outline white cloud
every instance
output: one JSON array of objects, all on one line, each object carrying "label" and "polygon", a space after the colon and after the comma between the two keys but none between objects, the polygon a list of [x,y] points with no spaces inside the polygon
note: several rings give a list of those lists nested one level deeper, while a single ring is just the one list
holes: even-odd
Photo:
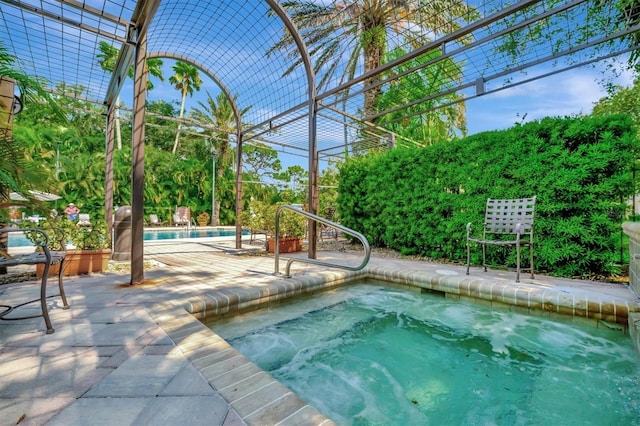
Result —
[{"label": "white cloud", "polygon": [[[604,87],[599,83],[603,75],[596,69],[587,68],[573,70],[537,80],[467,101],[467,117],[470,134],[488,130],[503,129],[511,126],[518,122],[535,120],[550,116],[566,116],[591,113],[594,103],[606,95]],[[624,74],[616,80],[621,84],[628,84],[632,79],[632,75]]]}]

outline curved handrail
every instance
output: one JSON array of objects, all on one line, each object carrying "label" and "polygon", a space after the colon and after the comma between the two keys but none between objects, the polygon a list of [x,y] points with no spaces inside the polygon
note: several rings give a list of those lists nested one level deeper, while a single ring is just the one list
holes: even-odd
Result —
[{"label": "curved handrail", "polygon": [[277,209],[275,221],[275,242],[274,246],[275,260],[275,269],[274,274],[279,274],[279,223],[280,215],[283,210],[289,210],[306,217],[317,222],[323,223],[329,226],[342,231],[357,238],[363,244],[365,251],[365,257],[361,264],[357,266],[352,266],[342,265],[320,261],[315,259],[301,258],[290,258],[287,263],[285,273],[285,277],[290,277],[290,270],[291,264],[295,261],[305,263],[356,271],[363,269],[367,264],[370,258],[371,250],[368,241],[364,235],[341,225],[311,213],[305,211],[299,208],[288,205],[282,205]]}]

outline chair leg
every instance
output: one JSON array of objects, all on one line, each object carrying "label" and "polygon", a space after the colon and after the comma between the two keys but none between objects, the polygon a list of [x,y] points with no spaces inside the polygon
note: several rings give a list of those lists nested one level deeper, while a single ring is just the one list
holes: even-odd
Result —
[{"label": "chair leg", "polygon": [[469,275],[470,259],[470,244],[467,238],[466,249],[467,247],[467,264],[466,275]]},{"label": "chair leg", "polygon": [[47,300],[46,291],[47,281],[50,265],[45,262],[41,284],[40,296],[40,300],[42,315],[45,321],[46,327],[47,329],[46,334],[50,334],[55,333],[51,323],[48,312],[46,298]]},{"label": "chair leg", "polygon": [[517,268],[516,282],[519,283],[520,281],[520,258],[521,260],[520,251],[520,244],[516,244],[517,258]]},{"label": "chair leg", "polygon": [[63,259],[59,264],[58,279],[58,283],[61,299],[62,297],[63,305],[63,309],[69,309],[69,307],[63,285],[63,272],[65,259]]}]

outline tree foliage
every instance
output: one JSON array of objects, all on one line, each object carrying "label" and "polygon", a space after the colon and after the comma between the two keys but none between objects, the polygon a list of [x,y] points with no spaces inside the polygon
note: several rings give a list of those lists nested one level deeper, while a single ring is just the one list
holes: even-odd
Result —
[{"label": "tree foliage", "polygon": [[[181,61],[177,61],[173,67],[175,74],[169,78],[170,83],[173,84],[175,89],[181,92],[181,103],[179,116],[180,120],[184,117],[185,103],[187,95],[192,96],[194,91],[199,91],[202,84],[202,80],[200,76],[198,68],[191,64]],[[173,147],[173,153],[175,154],[177,150],[179,142],[180,132],[182,125],[178,123],[178,127]]]},{"label": "tree foliage", "polygon": [[[497,39],[495,51],[500,56],[506,54],[511,66],[516,67],[538,49],[549,50],[551,55],[562,56],[569,52],[564,60],[571,66],[576,62],[576,55],[570,52],[580,51],[579,60],[587,62],[589,59],[605,57],[613,50],[622,51],[629,47],[631,51],[626,67],[638,70],[639,56],[637,46],[640,39],[640,32],[636,31],[617,37],[611,37],[596,44],[594,40],[602,37],[606,34],[621,34],[640,23],[640,6],[637,0],[597,0],[578,3],[568,8],[562,8],[567,3],[562,0],[544,0],[523,8],[506,18],[497,22],[491,30],[495,34],[506,29],[507,33]],[[617,71],[621,63],[615,60],[610,62],[610,70]],[[534,19],[530,24],[512,31],[516,24]],[[542,11],[548,11],[555,8],[563,9],[555,13],[544,15]],[[504,5],[497,2],[494,6],[495,11],[502,9]],[[542,15],[542,19],[537,18]]]},{"label": "tree foliage", "polygon": [[[447,0],[434,3],[432,8],[424,6],[424,2],[412,0],[402,1],[373,0],[320,3],[306,0],[282,1],[282,7],[288,12],[301,34],[314,62],[314,71],[320,76],[319,87],[344,83],[352,78],[357,72],[366,73],[380,66],[391,45],[402,42],[414,47],[426,44],[444,33],[451,33],[462,27],[464,22],[470,22],[479,17],[478,12],[463,1]],[[370,89],[364,93],[363,113],[365,117],[375,114],[379,95],[381,94],[381,75],[369,76],[363,84]],[[296,53],[296,46],[290,34],[285,30],[280,40],[270,49],[269,54],[278,51],[283,51],[295,60],[285,75],[294,71],[302,62],[300,55]],[[341,64],[347,58],[346,65]]]},{"label": "tree foliage", "polygon": [[[614,19],[619,29],[624,29],[638,25],[640,22],[640,3],[636,0],[617,0],[615,1],[599,0],[593,3],[597,10],[609,17]],[[629,68],[634,69],[636,73],[640,72],[640,50],[636,48],[632,50],[629,56],[628,63]],[[640,42],[640,32],[635,31],[628,34],[623,37],[623,42],[629,46],[637,46]],[[607,8],[612,4],[614,5],[611,9]]]},{"label": "tree foliage", "polygon": [[171,152],[177,128],[177,123],[168,121],[163,117],[177,117],[178,113],[177,105],[163,100],[158,100],[147,103],[146,108],[145,122],[146,124],[145,135],[148,144],[153,145],[155,148]]},{"label": "tree foliage", "polygon": [[[46,169],[40,164],[29,160],[29,146],[19,139],[15,138],[9,118],[11,105],[0,105],[1,116],[4,122],[0,128],[0,204],[4,207],[10,204],[10,192],[19,192],[29,197],[28,189],[35,189],[37,183],[43,191],[51,188],[46,179]],[[51,95],[45,91],[43,83],[25,74],[18,68],[15,57],[9,53],[0,41],[0,75],[14,80],[20,93],[24,107],[23,112],[40,103],[49,109],[51,117],[64,121],[65,118]],[[0,209],[0,223],[7,222],[7,209]],[[39,207],[37,200],[28,200],[28,204]]]},{"label": "tree foliage", "polygon": [[[98,47],[99,53],[97,55],[98,62],[102,69],[112,73],[115,69],[117,59],[120,51],[115,47],[104,41],[100,41]],[[157,58],[146,59],[145,70],[149,75],[159,79],[162,82],[164,82],[164,77],[162,73],[163,60]],[[132,79],[134,78],[134,69],[133,65],[127,70],[127,76]],[[147,81],[147,89],[151,91],[154,87],[153,81],[149,78]]]},{"label": "tree foliage", "polygon": [[611,114],[616,114],[625,113],[631,116],[636,126],[640,125],[640,103],[637,102],[640,97],[640,78],[636,78],[632,85],[628,87],[609,85],[607,89],[608,95],[600,99],[594,106],[592,114],[600,116]]},{"label": "tree foliage", "polygon": [[[467,130],[465,112],[466,108],[459,93],[453,92],[433,99],[432,94],[445,92],[456,87],[461,80],[462,72],[461,66],[451,59],[443,59],[388,83],[378,100],[378,111],[391,111],[379,118],[378,124],[395,133],[425,144],[431,144],[438,141],[450,140],[456,137],[466,136]],[[383,76],[388,77],[396,73],[402,73],[442,56],[440,51],[432,51],[406,62],[392,71],[386,72]],[[407,53],[398,47],[388,54],[390,60],[396,59]],[[393,112],[394,107],[402,105],[411,105],[398,112]]]},{"label": "tree foliage", "polygon": [[[61,204],[51,203],[34,206],[33,212],[47,215],[52,207],[62,208],[67,202],[73,202],[95,219],[104,217],[105,187],[105,143],[104,106],[53,94],[53,98],[62,114],[56,115],[48,103],[29,103],[16,119],[14,131],[15,140],[11,147],[16,148],[14,154],[0,152],[0,169],[4,171],[21,164],[19,177],[12,170],[12,179],[25,181],[24,188],[51,191],[63,197]],[[176,105],[163,101],[148,103],[147,129],[145,144],[145,215],[154,213],[167,222],[177,206],[189,206],[195,215],[212,210],[212,150],[209,141],[221,132],[197,133],[192,128],[182,136],[179,155],[172,155],[172,146],[176,123],[160,117],[175,117],[179,114]],[[227,140],[225,159],[216,169],[216,203],[219,207],[219,224],[232,225],[235,220],[235,171],[232,167],[231,157],[235,155]],[[116,207],[131,204],[131,182],[132,166],[131,143],[114,152],[114,203]],[[250,149],[246,156],[248,169],[258,166],[263,176],[271,176],[282,169],[276,153],[271,148],[263,147],[260,155]],[[260,193],[263,200],[277,198],[277,186],[245,184],[245,200]],[[221,126],[228,116],[217,111],[228,111],[227,104],[216,103],[216,115],[204,118],[209,111],[202,109],[203,123]],[[122,131],[124,140],[131,140],[131,119],[124,115]],[[64,86],[58,89],[67,93],[84,93],[83,87]],[[234,122],[225,124],[227,132],[235,129]],[[5,192],[15,191],[18,186],[12,184]]]},{"label": "tree foliage", "polygon": [[15,80],[18,87],[23,104],[30,103],[44,102],[48,104],[52,111],[58,118],[63,119],[61,112],[56,107],[55,101],[45,89],[47,83],[24,73],[17,64],[17,58],[9,53],[4,44],[0,40],[0,76],[8,77]]},{"label": "tree foliage", "polygon": [[[231,102],[223,92],[220,92],[214,100],[207,91],[207,102],[198,101],[199,108],[193,108],[190,113],[191,118],[200,123],[211,126],[201,133],[206,136],[211,146],[211,154],[215,154],[216,178],[216,193],[220,193],[225,189],[233,188],[233,172],[230,168],[232,163],[231,153],[231,135],[237,131],[237,124],[235,114]],[[216,196],[214,211],[211,217],[213,224],[216,225],[220,214],[221,200]],[[239,111],[240,117],[244,116],[250,109],[250,106]],[[227,178],[232,180],[228,182]]]}]

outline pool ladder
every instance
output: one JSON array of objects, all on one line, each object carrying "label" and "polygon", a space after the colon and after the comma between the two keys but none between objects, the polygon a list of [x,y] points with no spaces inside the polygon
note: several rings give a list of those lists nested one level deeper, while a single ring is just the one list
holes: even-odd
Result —
[{"label": "pool ladder", "polygon": [[[288,210],[306,217],[311,220],[321,223],[355,237],[363,244],[365,252],[365,256],[361,264],[357,266],[353,266],[343,265],[321,261],[316,259],[302,258],[289,258],[286,265],[285,274],[286,277],[291,277],[290,273],[291,263],[298,262],[323,266],[338,268],[347,270],[356,271],[363,269],[367,264],[370,258],[371,250],[368,241],[364,235],[334,222],[303,210],[301,208],[288,205],[282,205],[277,210],[275,220],[275,241],[278,242],[280,237],[279,226],[279,222],[281,211]],[[275,269],[274,274],[279,274],[279,244],[274,244],[275,260]]]}]

